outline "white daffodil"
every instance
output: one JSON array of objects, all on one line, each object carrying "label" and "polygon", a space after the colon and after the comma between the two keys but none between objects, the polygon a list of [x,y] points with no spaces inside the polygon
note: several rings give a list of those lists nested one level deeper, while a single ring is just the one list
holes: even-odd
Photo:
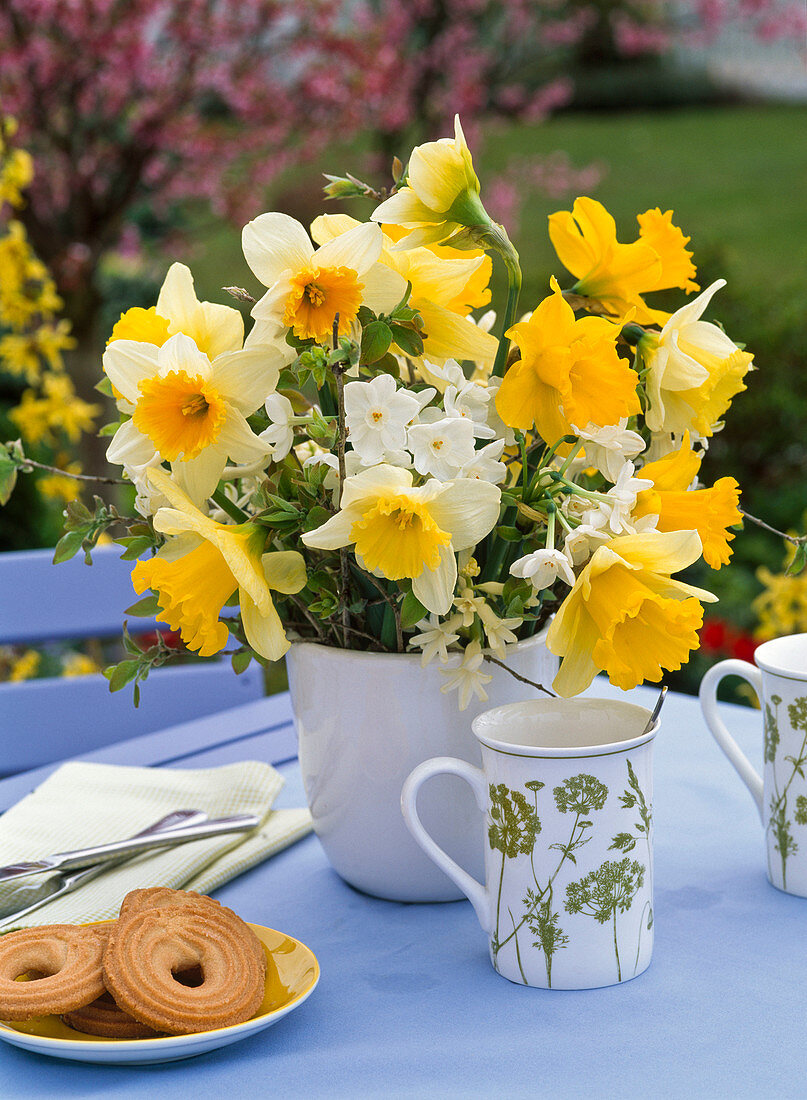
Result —
[{"label": "white daffodil", "polygon": [[291,402],[284,395],[275,393],[269,396],[264,403],[265,410],[271,422],[270,426],[260,433],[260,438],[270,445],[272,458],[276,462],[280,462],[290,453],[294,440],[294,430],[293,425],[294,411]]},{"label": "white daffodil", "polygon": [[624,462],[611,489],[596,501],[591,501],[591,507],[582,513],[583,522],[596,528],[607,527],[612,535],[634,533],[640,529],[645,529],[646,525],[643,521],[636,522],[631,516],[638,494],[646,489],[652,488],[653,482],[647,479],[634,477],[635,468],[632,462]]},{"label": "white daffodil", "polygon": [[407,171],[407,184],[378,206],[372,215],[373,221],[404,226],[412,231],[397,244],[397,249],[407,249],[445,241],[468,225],[487,225],[491,223],[479,199],[480,185],[473,167],[472,158],[457,114],[455,118],[455,135],[453,139],[445,138],[419,145],[412,152]]},{"label": "white daffodil", "polygon": [[751,367],[753,356],[740,350],[718,325],[700,320],[716,291],[726,284],[721,278],[669,317],[660,333],[648,332],[640,339],[637,350],[646,371],[646,385],[649,404],[645,420],[651,431],[682,432],[691,428],[702,435],[710,435],[735,395],[745,388],[743,377]]},{"label": "white daffodil", "polygon": [[413,425],[407,432],[407,445],[413,455],[415,469],[421,474],[430,475],[444,481],[457,477],[461,468],[472,460],[475,454],[473,422],[465,418],[444,417],[434,422]]},{"label": "white daffodil", "polygon": [[551,587],[559,579],[570,586],[574,585],[576,579],[569,559],[564,552],[553,548],[546,548],[537,550],[520,558],[511,565],[510,572],[513,576],[529,580],[535,590],[539,591]]},{"label": "white daffodil", "polygon": [[472,588],[465,586],[453,601],[461,626],[466,629],[470,628],[474,623],[477,616],[481,614],[481,609],[485,602],[483,597],[474,595]]},{"label": "white daffodil", "polygon": [[273,349],[263,346],[224,352],[211,361],[188,336],[180,333],[169,338],[162,346],[122,339],[109,343],[103,357],[104,369],[121,400],[132,411],[132,418],[119,427],[106,454],[110,461],[128,466],[151,466],[156,455],[171,463],[176,480],[194,501],[201,501],[213,492],[229,459],[238,464],[250,464],[269,453],[269,445],[254,434],[245,419],[261,405],[277,384],[281,362]]},{"label": "white daffodil", "polygon": [[467,644],[458,667],[451,669],[440,669],[441,674],[446,677],[446,682],[441,688],[441,693],[445,694],[454,690],[458,691],[458,704],[461,711],[466,709],[474,695],[483,703],[488,698],[484,685],[491,681],[493,675],[480,671],[485,656],[479,642],[475,640]]},{"label": "white daffodil", "polygon": [[609,540],[610,536],[603,526],[595,527],[590,524],[582,523],[566,535],[564,542],[564,553],[575,568],[586,562],[596,549],[596,548]]},{"label": "white daffodil", "polygon": [[[396,386],[395,380],[390,374],[382,373],[368,382],[354,381],[345,385],[344,398],[348,439],[364,464],[368,466],[384,461],[387,453],[401,450],[406,447],[407,426],[420,412],[422,405],[418,396]],[[428,399],[435,394],[432,389]]]},{"label": "white daffodil", "polygon": [[418,647],[422,650],[421,667],[425,667],[437,656],[442,662],[448,659],[448,647],[458,640],[459,636],[454,630],[459,624],[459,616],[453,615],[443,621],[437,615],[431,614],[427,618],[422,620],[417,624],[417,628],[420,632],[410,638],[409,643],[410,647]]},{"label": "white daffodil", "polygon": [[500,618],[492,609],[489,604],[485,602],[480,610],[480,618],[482,622],[488,644],[491,650],[501,658],[505,656],[506,646],[516,642],[517,637],[513,630],[522,624],[523,619],[516,617]]},{"label": "white daffodil", "polygon": [[504,447],[504,440],[499,439],[494,441],[475,451],[472,459],[461,467],[459,476],[465,478],[473,478],[498,484],[504,481],[507,475],[507,466],[500,460]]},{"label": "white daffodil", "polygon": [[463,377],[459,384],[452,382],[446,387],[443,398],[443,403],[446,416],[469,419],[473,425],[474,437],[482,439],[493,439],[497,435],[487,422],[491,392],[486,385],[467,381]]},{"label": "white daffodil", "polygon": [[242,349],[244,341],[244,327],[242,315],[238,309],[223,304],[199,301],[195,293],[193,277],[189,269],[181,263],[175,263],[170,266],[159,294],[156,306],[149,309],[133,308],[125,312],[113,328],[109,343],[122,339],[161,346],[171,336],[181,333],[192,338],[197,347],[212,360],[223,353]]},{"label": "white daffodil", "polygon": [[415,488],[410,471],[383,463],[346,479],[342,491],[339,512],[320,527],[302,535],[302,541],[308,546],[329,551],[352,545],[368,568],[391,580],[412,579],[412,593],[429,610],[441,616],[451,608],[457,576],[457,563],[455,552],[475,546],[494,527],[499,515],[500,489],[485,482],[460,479],[442,482],[432,479]]},{"label": "white daffodil", "polygon": [[[383,235],[379,227],[372,224],[361,224],[315,250],[302,224],[287,215],[273,211],[259,216],[244,228],[242,238],[244,255],[254,274],[268,290],[251,311],[256,322],[247,343],[282,341],[290,329],[297,338],[330,344],[337,313],[341,335],[357,331],[357,312],[364,304],[376,312],[389,312],[405,296],[406,282],[379,261]],[[294,349],[288,348],[287,362],[294,357]]]},{"label": "white daffodil", "polygon": [[572,425],[578,437],[585,442],[585,457],[583,461],[585,466],[595,466],[610,482],[616,482],[624,462],[637,456],[646,447],[642,435],[627,429],[627,418],[622,418],[618,424],[601,427],[593,423],[589,423],[582,429]]}]

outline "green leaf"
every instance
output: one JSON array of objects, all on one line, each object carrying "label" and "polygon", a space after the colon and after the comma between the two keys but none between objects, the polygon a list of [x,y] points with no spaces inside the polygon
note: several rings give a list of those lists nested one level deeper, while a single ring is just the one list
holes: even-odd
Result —
[{"label": "green leaf", "polygon": [[391,328],[393,340],[399,349],[405,354],[414,357],[420,356],[423,352],[423,339],[421,335],[411,328],[396,324],[392,324]]},{"label": "green leaf", "polygon": [[428,615],[428,610],[410,591],[405,596],[401,606],[401,624],[403,629],[410,629],[423,619]]},{"label": "green leaf", "polygon": [[6,505],[16,484],[18,474],[17,467],[8,454],[4,449],[0,449],[0,505]]},{"label": "green leaf", "polygon": [[375,320],[366,325],[362,332],[361,341],[361,360],[366,363],[375,363],[387,353],[392,341],[392,331],[386,323],[379,320]]},{"label": "green leaf", "polygon": [[136,678],[140,669],[140,661],[136,660],[124,660],[113,666],[104,670],[104,675],[109,679],[109,688],[110,692],[115,692],[120,690]]},{"label": "green leaf", "polygon": [[98,431],[96,435],[100,438],[110,437],[113,436],[121,425],[120,421],[112,422],[102,426]]},{"label": "green leaf", "polygon": [[232,654],[231,662],[234,672],[238,675],[242,674],[248,667],[252,659],[252,653],[248,650],[240,650]]},{"label": "green leaf", "polygon": [[53,564],[58,564],[74,557],[82,547],[84,539],[84,533],[81,531],[69,531],[59,539],[55,548],[53,560]]},{"label": "green leaf", "polygon": [[496,529],[496,535],[505,541],[512,542],[518,542],[522,541],[524,537],[523,533],[518,528],[510,526],[501,526]]},{"label": "green leaf", "polygon": [[159,603],[158,596],[154,593],[150,593],[134,603],[129,607],[125,609],[124,614],[136,617],[152,618],[157,616],[161,609]]},{"label": "green leaf", "polygon": [[94,388],[98,392],[108,397],[113,398],[114,396],[112,385],[110,380],[107,376],[103,376],[99,382],[95,384]]},{"label": "green leaf", "polygon": [[321,506],[315,506],[308,514],[303,524],[302,530],[305,532],[311,531],[321,526],[332,518],[331,513]]},{"label": "green leaf", "polygon": [[126,547],[125,551],[121,556],[121,560],[126,561],[130,561],[138,559],[144,552],[152,548],[154,544],[154,540],[149,536],[140,536],[136,537],[124,537],[113,540],[117,543]]}]

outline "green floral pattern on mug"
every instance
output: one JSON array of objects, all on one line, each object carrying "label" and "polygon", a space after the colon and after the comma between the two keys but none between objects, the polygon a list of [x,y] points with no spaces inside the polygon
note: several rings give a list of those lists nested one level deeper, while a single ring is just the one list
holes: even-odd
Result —
[{"label": "green floral pattern on mug", "polygon": [[769,819],[768,827],[773,837],[775,851],[779,853],[781,864],[782,889],[787,890],[787,864],[790,857],[798,852],[799,846],[793,834],[793,824],[807,825],[807,796],[799,795],[791,803],[792,787],[797,777],[804,781],[807,762],[807,696],[797,697],[787,708],[787,715],[792,730],[804,733],[800,749],[795,755],[788,754],[783,757],[785,768],[781,787],[777,770],[777,752],[780,746],[779,711],[783,699],[775,693],[765,705],[764,720],[764,760],[772,766],[772,790],[770,798]]},{"label": "green floral pattern on mug", "polygon": [[[631,856],[605,861],[565,885],[565,896],[562,906],[555,900],[556,881],[561,870],[570,863],[577,867],[582,849],[591,841],[596,816],[605,806],[609,796],[608,787],[591,774],[581,773],[568,777],[552,791],[556,811],[572,818],[566,839],[549,844],[547,850],[560,853],[553,871],[543,879],[536,870],[535,849],[542,827],[539,811],[539,793],[546,785],[536,778],[525,783],[525,792],[510,789],[504,784],[490,785],[488,839],[491,850],[501,852],[495,921],[491,944],[494,968],[501,950],[513,951],[524,984],[528,984],[521,957],[525,927],[532,935],[531,947],[543,953],[548,988],[552,988],[552,970],[555,954],[569,946],[572,932],[562,924],[561,908],[571,915],[582,914],[612,925],[617,982],[623,981],[618,932],[618,915],[630,909],[639,890],[643,887],[648,867],[652,869],[652,813],[631,762],[627,761],[627,785],[619,799],[623,811],[630,811],[631,821],[613,837],[609,848],[631,853],[641,841],[647,850],[647,866]],[[534,887],[526,888],[522,913],[502,912],[502,896],[508,861],[529,856]],[[642,931],[652,927],[652,882],[641,918],[634,971],[638,968]]]}]

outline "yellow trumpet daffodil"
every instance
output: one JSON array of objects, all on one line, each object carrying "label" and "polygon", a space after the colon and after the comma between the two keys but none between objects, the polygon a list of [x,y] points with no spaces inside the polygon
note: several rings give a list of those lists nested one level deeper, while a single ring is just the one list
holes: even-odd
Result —
[{"label": "yellow trumpet daffodil", "polygon": [[[471,309],[487,304],[491,298],[488,284],[492,269],[491,259],[481,252],[470,253],[439,246],[414,248],[404,252],[394,251],[395,243],[400,237],[393,227],[384,226],[380,261],[412,286],[409,305],[420,313],[423,319],[424,353],[416,362],[442,363],[451,358],[472,360],[488,370],[492,365],[498,345],[497,340],[468,319]],[[347,215],[321,215],[311,225],[313,240],[322,245],[339,238],[362,224]]]},{"label": "yellow trumpet daffodil", "polygon": [[552,687],[563,697],[575,695],[587,688],[596,674],[604,669],[613,683],[626,691],[645,681],[659,682],[664,670],[678,670],[698,644],[698,633],[704,613],[700,601],[714,602],[713,594],[673,579],[670,575],[693,563],[701,555],[701,542],[695,531],[649,532],[617,537],[597,548],[554,618],[547,634],[547,646],[563,660]]},{"label": "yellow trumpet daffodil", "polygon": [[496,410],[506,425],[524,430],[535,426],[542,438],[550,444],[573,431],[572,425],[585,425],[592,421],[602,426],[616,424],[624,417],[640,411],[636,389],[638,377],[625,360],[618,356],[615,345],[621,327],[604,318],[588,317],[578,320],[563,296],[557,281],[553,277],[551,284],[553,293],[541,302],[528,320],[515,325],[506,333],[519,346],[520,358],[507,370],[496,397]]},{"label": "yellow trumpet daffodil", "polygon": [[473,226],[491,226],[491,221],[480,201],[480,184],[474,169],[471,155],[457,114],[454,138],[444,138],[417,146],[412,152],[407,171],[407,184],[378,206],[371,216],[373,221],[401,226],[411,231],[393,247],[400,250],[444,242]]},{"label": "yellow trumpet daffodil", "polygon": [[657,208],[638,216],[640,235],[633,243],[620,243],[617,239],[615,221],[602,204],[588,197],[575,199],[572,211],[559,211],[549,216],[549,235],[559,259],[577,279],[573,292],[599,301],[612,316],[622,316],[632,307],[635,311],[635,321],[649,324],[667,317],[648,308],[640,296],[646,293],[676,287],[687,291],[699,289],[693,281],[696,271],[686,246],[689,240],[672,222],[672,211],[662,212]]},{"label": "yellow trumpet daffodil", "polygon": [[178,540],[149,560],[136,563],[131,580],[138,595],[150,588],[157,594],[161,610],[158,618],[179,632],[186,646],[206,657],[225,648],[230,633],[219,617],[222,607],[237,589],[245,635],[251,647],[268,660],[279,660],[290,646],[272,599],[272,591],[288,595],[298,592],[307,584],[304,557],[296,551],[263,552],[266,541],[266,530],[257,524],[225,525],[212,520],[199,510],[163,470],[153,468],[147,476],[172,506],[158,509],[153,519],[156,529]]},{"label": "yellow trumpet daffodil", "polygon": [[638,342],[637,351],[642,364],[646,369],[646,387],[649,404],[646,415],[647,426],[653,431],[680,432],[692,429],[702,436],[710,436],[736,394],[745,389],[744,376],[752,366],[753,354],[740,350],[718,325],[701,320],[715,292],[726,284],[721,278],[668,318],[660,333],[646,332]]},{"label": "yellow trumpet daffodil", "polygon": [[143,467],[154,463],[155,457],[173,463],[175,476],[192,498],[200,502],[214,491],[228,460],[240,464],[253,463],[270,454],[271,447],[251,430],[245,418],[255,412],[275,389],[284,359],[277,349],[263,346],[227,351],[210,360],[188,335],[177,333],[160,346],[121,338],[108,344],[102,364],[118,396],[118,407],[132,415],[116,431],[107,453],[109,461],[129,467]]},{"label": "yellow trumpet daffodil", "polygon": [[[271,212],[259,216],[245,227],[242,234],[243,251],[250,268],[268,291],[251,310],[256,323],[246,343],[283,343],[289,329],[296,337],[330,344],[335,320],[338,313],[340,335],[357,332],[357,312],[364,304],[376,312],[390,311],[404,296],[407,284],[397,274],[378,262],[382,247],[382,234],[379,227],[371,224],[359,224],[315,250],[304,228],[298,221],[282,213]],[[286,345],[289,362],[294,356],[294,350]]]},{"label": "yellow trumpet daffodil", "polygon": [[199,301],[195,293],[193,277],[189,269],[181,263],[173,263],[169,269],[159,294],[156,306],[149,309],[134,307],[124,312],[113,328],[109,342],[124,339],[162,346],[170,336],[181,333],[192,338],[198,348],[212,360],[222,353],[241,349],[244,341],[244,325],[240,310],[223,304]]},{"label": "yellow trumpet daffodil", "polygon": [[475,479],[458,479],[442,482],[432,478],[415,488],[411,471],[383,463],[345,479],[339,512],[320,527],[301,536],[306,546],[329,551],[354,544],[357,558],[364,567],[391,580],[412,579],[412,592],[428,610],[440,615],[446,614],[452,605],[457,577],[456,552],[470,548],[491,531],[498,518],[501,493],[497,486]]},{"label": "yellow trumpet daffodil", "polygon": [[641,477],[653,481],[653,488],[639,492],[633,514],[637,518],[650,514],[658,514],[657,530],[662,531],[696,530],[701,540],[704,560],[713,568],[718,569],[729,561],[732,552],[729,544],[736,536],[727,529],[743,522],[739,506],[739,483],[732,477],[721,477],[712,488],[689,489],[698,472],[702,459],[692,450],[687,432],[680,448],[657,461],[648,463],[641,468]]}]

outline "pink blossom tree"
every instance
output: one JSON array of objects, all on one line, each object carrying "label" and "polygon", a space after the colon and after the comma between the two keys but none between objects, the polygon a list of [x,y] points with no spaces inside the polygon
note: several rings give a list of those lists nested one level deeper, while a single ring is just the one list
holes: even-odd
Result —
[{"label": "pink blossom tree", "polygon": [[146,199],[157,205],[196,198],[209,202],[217,211],[236,216],[252,215],[264,186],[292,161],[314,152],[332,134],[351,132],[360,120],[362,72],[359,42],[344,18],[344,4],[333,0],[2,0],[0,7],[0,102],[3,112],[19,119],[19,141],[34,155],[37,171],[27,207],[21,214],[34,248],[53,270],[79,335],[90,328],[98,303],[92,277],[101,255],[116,243],[132,205]]}]

